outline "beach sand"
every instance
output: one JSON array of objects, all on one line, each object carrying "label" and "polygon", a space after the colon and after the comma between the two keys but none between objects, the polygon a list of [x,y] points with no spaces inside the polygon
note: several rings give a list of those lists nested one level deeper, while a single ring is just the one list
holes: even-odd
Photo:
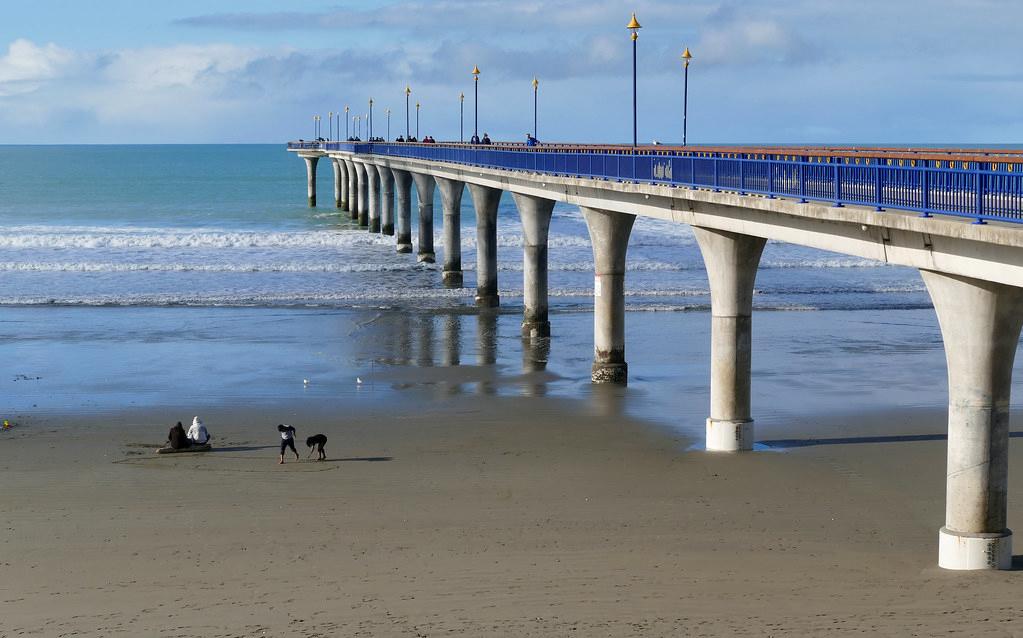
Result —
[{"label": "beach sand", "polygon": [[[703,453],[679,433],[622,415],[616,389],[598,389],[593,401],[445,393],[454,383],[420,391],[401,405],[289,404],[273,414],[260,407],[203,412],[218,449],[203,455],[153,455],[172,420],[191,418],[182,409],[28,419],[3,436],[0,554],[0,636],[528,636],[959,635],[1023,636],[1021,572],[955,573],[937,569],[937,531],[943,520],[945,449],[941,414],[923,411],[861,415],[822,427],[818,420],[792,424],[792,435],[760,452],[732,455]],[[277,462],[277,421],[294,423],[300,440],[319,431],[328,435],[327,461]],[[1012,438],[1009,525],[1022,530],[1023,440]],[[473,389],[472,368],[431,371]],[[810,441],[820,431],[843,432],[830,440]]]}]

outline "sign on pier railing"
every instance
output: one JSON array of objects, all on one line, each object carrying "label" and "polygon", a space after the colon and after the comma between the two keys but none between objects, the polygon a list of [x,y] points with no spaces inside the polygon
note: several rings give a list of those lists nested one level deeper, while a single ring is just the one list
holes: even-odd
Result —
[{"label": "sign on pier railing", "polygon": [[980,223],[991,219],[1023,224],[1023,158],[975,155],[945,158],[936,154],[920,160],[874,156],[862,152],[839,155],[817,155],[781,153],[668,150],[626,149],[615,147],[532,147],[504,145],[491,148],[469,145],[341,142],[289,142],[289,148],[304,150],[312,143],[315,149],[447,162],[464,165],[583,178],[668,185],[827,202],[837,206],[850,205],[870,206],[879,211],[889,208],[921,212],[925,217],[936,214],[970,217]]}]

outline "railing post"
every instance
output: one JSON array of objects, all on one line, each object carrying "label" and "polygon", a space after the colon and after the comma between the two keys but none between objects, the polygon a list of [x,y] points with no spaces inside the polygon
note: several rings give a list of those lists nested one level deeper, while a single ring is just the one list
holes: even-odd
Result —
[{"label": "railing post", "polygon": [[739,172],[739,195],[746,195],[744,186],[745,180],[745,173],[744,169],[746,161],[747,160],[739,158],[738,162]]},{"label": "railing post", "polygon": [[768,199],[775,199],[774,186],[774,169],[775,165],[774,160],[766,160],[766,164],[768,172]]},{"label": "railing post", "polygon": [[974,224],[984,224],[986,223],[983,218],[984,212],[984,182],[983,175],[980,170],[980,162],[977,162],[976,168],[974,170],[976,189],[977,189],[975,210],[977,218]]},{"label": "railing post", "polygon": [[805,171],[805,163],[801,159],[797,165],[799,169],[799,192],[800,198],[799,203],[807,203],[806,194]]},{"label": "railing post", "polygon": [[923,211],[921,217],[932,217],[929,213],[930,204],[929,189],[929,171],[926,166],[921,169],[921,207]]},{"label": "railing post", "polygon": [[840,163],[833,163],[834,181],[833,179],[834,201],[833,207],[843,207],[841,200],[841,196]]},{"label": "railing post", "polygon": [[[875,211],[884,211],[883,202],[882,170],[881,166],[879,163],[875,163],[874,167],[875,179]],[[879,160],[875,160],[875,162],[879,162]]]},{"label": "railing post", "polygon": [[719,183],[719,175],[718,158],[713,158],[713,180],[714,192],[720,192]]}]

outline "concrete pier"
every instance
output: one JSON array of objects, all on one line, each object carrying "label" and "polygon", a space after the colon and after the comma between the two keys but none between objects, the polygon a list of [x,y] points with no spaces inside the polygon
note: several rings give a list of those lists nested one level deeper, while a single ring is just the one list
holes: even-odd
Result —
[{"label": "concrete pier", "polygon": [[1007,496],[1010,392],[1013,363],[1023,322],[1023,288],[960,276],[921,270],[921,274],[932,299],[942,332],[947,362],[949,395],[945,525],[939,531],[939,567],[956,570],[1010,569],[1012,560],[1012,532],[1007,527]]},{"label": "concrete pier", "polygon": [[367,177],[369,196],[369,211],[368,215],[369,219],[369,232],[376,233],[381,232],[380,180],[378,171],[374,164],[368,163],[365,166]]},{"label": "concrete pier", "polygon": [[419,247],[417,261],[428,263],[435,263],[435,255],[433,238],[434,204],[435,181],[432,176],[420,173],[411,173],[416,186],[419,216],[418,237]]},{"label": "concrete pier", "polygon": [[553,209],[555,202],[551,200],[513,192],[513,197],[520,215],[523,232],[523,287],[525,311],[521,328],[523,336],[535,339],[550,336],[548,289],[548,238]]},{"label": "concrete pier", "polygon": [[380,231],[385,235],[394,236],[395,232],[394,223],[394,179],[391,171],[387,166],[379,165],[375,167],[378,173],[378,179],[380,191],[380,199],[379,203],[380,217]]},{"label": "concrete pier", "polygon": [[354,162],[347,158],[344,162],[347,171],[348,181],[348,209],[351,220],[358,220],[359,216],[358,177]]},{"label": "concrete pier", "polygon": [[461,287],[463,283],[463,275],[461,262],[460,227],[460,221],[461,201],[464,190],[464,182],[437,177],[436,182],[440,191],[442,204],[445,257],[442,278],[445,285],[449,287]]},{"label": "concrete pier", "polygon": [[412,253],[411,226],[411,189],[412,177],[410,172],[391,168],[395,185],[397,204],[396,224],[397,228],[396,249],[398,253]]},{"label": "concrete pier", "polygon": [[307,183],[308,203],[310,207],[316,207],[316,170],[319,159],[319,156],[302,156],[306,163],[307,173]]},{"label": "concrete pier", "polygon": [[732,451],[753,450],[754,428],[750,404],[752,297],[756,274],[766,239],[752,236],[694,226],[693,230],[703,256],[710,285],[712,310],[710,415],[706,422],[706,448],[715,451]]},{"label": "concrete pier", "polygon": [[594,298],[594,359],[591,376],[593,383],[627,383],[627,364],[625,358],[624,324],[625,320],[624,295],[625,262],[628,242],[635,219],[635,215],[581,207],[589,231],[595,263]]},{"label": "concrete pier", "polygon": [[358,198],[358,223],[360,227],[368,228],[369,224],[369,186],[368,181],[367,168],[365,164],[361,162],[355,162],[355,170],[357,178]]},{"label": "concrete pier", "polygon": [[476,305],[482,307],[497,307],[499,303],[497,262],[497,216],[499,204],[503,191],[499,189],[470,184],[469,188],[476,216],[477,242],[477,290],[475,298]]}]

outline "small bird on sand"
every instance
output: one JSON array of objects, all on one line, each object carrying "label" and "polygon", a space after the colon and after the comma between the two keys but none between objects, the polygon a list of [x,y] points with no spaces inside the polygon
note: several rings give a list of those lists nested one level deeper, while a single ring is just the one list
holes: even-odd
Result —
[{"label": "small bird on sand", "polygon": [[361,378],[362,377],[357,377],[356,381],[357,383],[357,384],[361,385],[363,382]]},{"label": "small bird on sand", "polygon": [[309,384],[309,380],[307,379],[303,379],[303,383],[304,385],[308,385]]}]

